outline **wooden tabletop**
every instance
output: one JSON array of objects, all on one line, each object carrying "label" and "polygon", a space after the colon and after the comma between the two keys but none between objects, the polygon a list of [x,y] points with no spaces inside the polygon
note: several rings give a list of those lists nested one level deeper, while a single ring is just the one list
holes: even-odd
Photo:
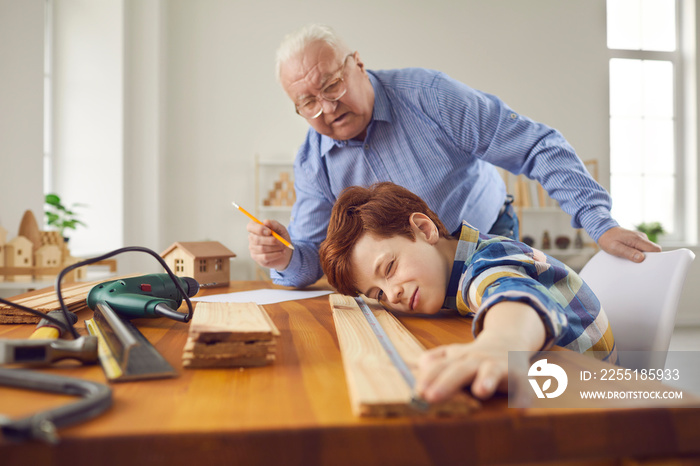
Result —
[{"label": "wooden tabletop", "polygon": [[[97,418],[59,431],[61,441],[56,447],[36,442],[10,443],[0,438],[0,462],[4,465],[148,464],[152,465],[197,464],[293,464],[372,465],[506,463],[511,462],[554,463],[586,459],[600,461],[611,458],[647,458],[700,456],[700,410],[641,402],[628,409],[544,408],[513,409],[503,396],[484,402],[480,410],[466,416],[446,418],[427,418],[420,415],[388,419],[355,417],[351,411],[341,357],[327,296],[264,306],[280,332],[276,361],[270,366],[241,369],[182,369],[182,353],[189,325],[166,319],[141,319],[133,322],[180,374],[177,378],[112,384],[114,407]],[[399,316],[399,320],[427,347],[471,340],[471,320],[451,315],[426,318]],[[66,397],[0,387],[0,413],[17,418],[71,400]],[[106,383],[100,366],[83,367],[64,362],[45,371]],[[562,351],[561,363],[577,370],[613,367],[568,351]],[[0,327],[0,338],[25,338],[33,331],[34,325],[4,325]],[[266,282],[235,282],[227,289],[211,289],[201,293],[208,294],[274,287]],[[636,390],[643,386],[622,382],[618,387]],[[87,311],[81,311],[79,325],[92,315]],[[688,393],[683,403],[698,403]]]}]

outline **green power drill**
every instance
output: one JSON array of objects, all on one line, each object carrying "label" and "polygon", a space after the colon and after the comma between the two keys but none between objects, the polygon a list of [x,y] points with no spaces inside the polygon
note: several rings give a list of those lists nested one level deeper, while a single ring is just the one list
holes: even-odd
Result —
[{"label": "green power drill", "polygon": [[[165,317],[182,322],[186,322],[190,319],[188,315],[176,311],[184,298],[169,275],[164,273],[119,279],[102,283],[92,288],[87,297],[87,305],[94,311],[99,302],[107,303],[119,316],[127,319]],[[188,297],[196,295],[200,288],[199,284],[195,279],[188,277],[176,277]]]}]

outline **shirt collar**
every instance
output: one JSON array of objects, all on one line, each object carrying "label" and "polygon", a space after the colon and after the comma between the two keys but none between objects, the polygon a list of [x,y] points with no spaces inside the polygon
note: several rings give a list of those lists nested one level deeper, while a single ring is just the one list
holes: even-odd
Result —
[{"label": "shirt collar", "polygon": [[[367,73],[374,90],[375,99],[372,118],[368,126],[367,136],[372,133],[372,128],[376,121],[383,121],[391,123],[393,121],[391,105],[390,101],[383,86],[372,71],[368,70]],[[321,134],[321,156],[325,156],[333,147],[343,147],[355,143],[359,145],[363,143],[355,141],[351,142],[346,140],[336,140]]]},{"label": "shirt collar", "polygon": [[459,291],[460,281],[465,267],[470,261],[478,245],[479,239],[479,231],[467,222],[463,221],[454,261],[443,307],[453,309],[457,309],[457,295]]}]

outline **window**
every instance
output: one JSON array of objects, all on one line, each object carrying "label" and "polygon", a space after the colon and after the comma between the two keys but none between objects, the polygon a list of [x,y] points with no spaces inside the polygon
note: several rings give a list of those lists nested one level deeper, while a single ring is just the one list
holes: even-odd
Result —
[{"label": "window", "polygon": [[201,259],[197,262],[199,262],[199,272],[203,272],[203,273],[207,271],[207,260],[205,259]]},{"label": "window", "polygon": [[184,260],[179,258],[178,258],[174,260],[175,268],[175,272],[178,273],[182,273],[185,271],[184,268]]},{"label": "window", "polygon": [[218,258],[214,259],[214,270],[217,271],[221,271],[223,268],[223,261],[221,258]]},{"label": "window", "polygon": [[686,131],[687,125],[694,124],[688,117],[691,99],[684,97],[687,64],[690,54],[683,36],[682,12],[686,16],[690,13],[686,10],[693,3],[680,0],[607,0],[607,43],[611,53],[609,66],[610,78],[610,181],[613,200],[613,215],[623,227],[632,228],[643,222],[660,222],[667,232],[666,240],[689,240],[689,226],[696,221],[686,214],[689,184],[684,175],[689,167],[688,157],[694,157],[692,144],[687,144]]}]

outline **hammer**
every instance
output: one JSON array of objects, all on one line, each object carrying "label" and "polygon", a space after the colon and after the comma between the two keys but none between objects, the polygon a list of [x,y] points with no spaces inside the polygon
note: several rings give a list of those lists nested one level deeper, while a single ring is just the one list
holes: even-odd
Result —
[{"label": "hammer", "polygon": [[[21,364],[44,365],[65,359],[75,359],[88,364],[96,363],[98,359],[98,349],[97,336],[82,336],[74,340],[59,339],[65,329],[43,318],[28,340],[0,339],[0,364]],[[72,313],[68,314],[71,322],[67,323],[63,311],[51,311],[47,314],[66,324],[66,328],[77,321],[77,316]]]}]

